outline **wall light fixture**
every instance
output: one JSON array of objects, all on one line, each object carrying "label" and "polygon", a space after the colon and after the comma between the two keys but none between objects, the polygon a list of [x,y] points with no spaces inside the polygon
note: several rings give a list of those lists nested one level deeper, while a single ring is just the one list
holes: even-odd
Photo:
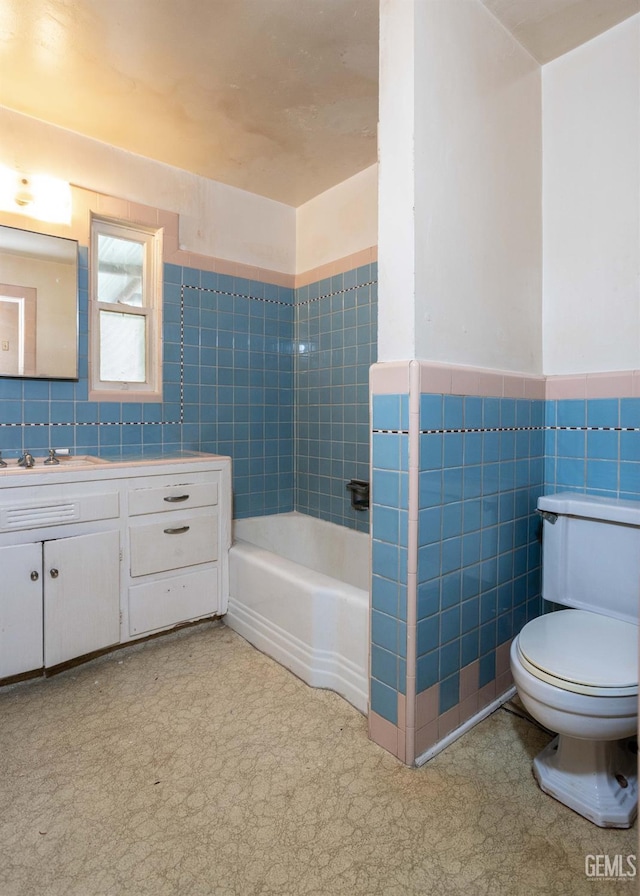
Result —
[{"label": "wall light fixture", "polygon": [[71,189],[69,184],[62,180],[41,174],[28,175],[5,166],[0,165],[0,211],[24,215],[37,220],[55,223],[71,223],[72,210]]}]

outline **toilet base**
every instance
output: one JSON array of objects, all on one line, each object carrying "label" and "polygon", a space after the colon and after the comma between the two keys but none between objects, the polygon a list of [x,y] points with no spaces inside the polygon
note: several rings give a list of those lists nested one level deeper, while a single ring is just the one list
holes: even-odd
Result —
[{"label": "toilet base", "polygon": [[631,826],[637,814],[637,755],[631,739],[616,741],[589,741],[558,735],[533,761],[534,774],[542,790],[600,827],[627,828]]}]

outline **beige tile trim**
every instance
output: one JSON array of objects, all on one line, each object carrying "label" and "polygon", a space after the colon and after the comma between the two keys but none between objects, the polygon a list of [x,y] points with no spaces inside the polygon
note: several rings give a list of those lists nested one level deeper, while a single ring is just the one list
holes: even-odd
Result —
[{"label": "beige tile trim", "polygon": [[478,693],[477,691],[459,703],[459,717],[461,725],[473,718],[478,713]]},{"label": "beige tile trim", "polygon": [[376,262],[378,255],[378,246],[372,246],[336,260],[306,271],[295,276],[295,287],[298,288],[334,276],[344,273],[355,268]]},{"label": "beige tile trim", "polygon": [[400,757],[398,739],[399,730],[397,726],[370,710],[368,717],[368,722],[369,736],[372,741],[395,756],[404,761],[404,756]]},{"label": "beige tile trim", "polygon": [[[475,395],[485,397],[507,397],[533,399],[576,399],[640,397],[640,370],[636,370],[547,377],[423,361],[419,361],[420,369],[420,392],[462,395]],[[389,362],[379,362],[373,365],[370,372],[370,386],[372,394],[409,394],[409,361]]]},{"label": "beige tile trim", "polygon": [[371,366],[369,374],[370,390],[372,395],[393,394],[408,394],[410,385],[409,380],[410,361],[402,361],[398,362],[392,362],[376,363]]},{"label": "beige tile trim", "polygon": [[640,369],[623,371],[596,373],[580,375],[572,375],[550,376],[546,378],[545,398],[550,399],[579,399],[640,397]]},{"label": "beige tile trim", "polygon": [[545,377],[539,376],[423,361],[395,361],[393,362],[379,362],[373,365],[370,372],[370,386],[373,394],[406,394],[410,393],[409,374],[410,366],[414,364],[419,366],[419,393],[434,393],[491,397],[509,397],[531,399],[545,399]]},{"label": "beige tile trim", "polygon": [[438,739],[441,740],[457,728],[458,728],[461,723],[460,712],[460,704],[456,704],[456,705],[438,717]]},{"label": "beige tile trim", "polygon": [[478,690],[478,704],[479,710],[493,702],[496,697],[496,682],[495,679]]},{"label": "beige tile trim", "polygon": [[439,685],[435,684],[426,690],[419,693],[416,698],[416,727],[420,729],[437,720],[439,703]]},{"label": "beige tile trim", "polygon": [[479,659],[460,669],[460,702],[465,700],[478,692],[479,688]]},{"label": "beige tile trim", "polygon": [[403,763],[407,764],[407,749],[409,744],[413,745],[413,738],[409,738],[407,732],[406,716],[407,708],[406,709],[407,701],[405,695],[398,693],[397,698],[398,728],[397,726],[397,751],[396,755]]},{"label": "beige tile trim", "polygon": [[178,249],[170,258],[165,254],[165,262],[192,268],[270,284],[293,289],[295,285],[294,275],[273,271],[253,266],[207,256]]},{"label": "beige tile trim", "polygon": [[501,675],[510,670],[510,659],[511,639],[497,646],[496,651],[496,677]]},{"label": "beige tile trim", "polygon": [[417,676],[417,612],[418,570],[418,542],[420,459],[420,414],[419,365],[415,361],[409,363],[409,421],[408,452],[409,456],[408,485],[408,555],[407,559],[406,680],[406,722],[405,729],[406,737],[405,762],[409,765],[414,765],[416,756],[416,739],[417,723],[416,718]]},{"label": "beige tile trim", "polygon": [[533,399],[545,399],[545,378],[541,376],[480,368],[461,365],[451,365],[424,361],[420,361],[420,389],[422,393],[435,392],[445,394],[491,397],[503,397]]},{"label": "beige tile trim", "polygon": [[438,720],[436,719],[417,729],[415,741],[416,743],[416,757],[419,757],[438,742]]}]

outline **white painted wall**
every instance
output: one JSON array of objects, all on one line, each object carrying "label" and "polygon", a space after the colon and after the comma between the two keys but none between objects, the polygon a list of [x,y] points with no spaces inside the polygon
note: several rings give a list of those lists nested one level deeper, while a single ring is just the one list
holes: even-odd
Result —
[{"label": "white painted wall", "polygon": [[416,2],[415,69],[415,253],[416,263],[415,352],[420,359],[538,374],[542,371],[541,71],[537,63],[477,0]]},{"label": "white painted wall", "polygon": [[455,2],[448,0],[381,0],[379,239],[379,361],[413,358],[538,374],[542,368],[541,68],[477,1]]},{"label": "white painted wall", "polygon": [[551,375],[636,369],[640,368],[640,14],[543,67],[544,246],[544,374]]},{"label": "white painted wall", "polygon": [[302,273],[376,245],[378,241],[377,226],[378,168],[376,163],[343,182],[320,194],[296,209],[296,272]]},{"label": "white painted wall", "polygon": [[284,204],[171,167],[0,107],[0,163],[26,173],[46,173],[87,189],[180,214],[180,247],[193,252],[290,274],[295,273],[295,209]]},{"label": "white painted wall", "polygon": [[379,107],[378,145],[379,163],[378,222],[378,361],[412,359],[416,357],[415,298],[415,212],[414,151],[415,79],[414,60],[415,0],[380,0],[380,39]]}]

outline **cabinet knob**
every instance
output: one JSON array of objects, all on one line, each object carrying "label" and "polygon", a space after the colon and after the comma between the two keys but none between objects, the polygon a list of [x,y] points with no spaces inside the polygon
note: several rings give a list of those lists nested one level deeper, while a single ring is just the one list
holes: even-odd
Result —
[{"label": "cabinet knob", "polygon": [[50,575],[52,578],[56,578],[59,576],[59,572],[58,569],[54,568],[53,567],[50,571]]},{"label": "cabinet knob", "polygon": [[39,573],[35,570],[30,573],[30,578],[33,582],[38,581],[39,577]]}]

